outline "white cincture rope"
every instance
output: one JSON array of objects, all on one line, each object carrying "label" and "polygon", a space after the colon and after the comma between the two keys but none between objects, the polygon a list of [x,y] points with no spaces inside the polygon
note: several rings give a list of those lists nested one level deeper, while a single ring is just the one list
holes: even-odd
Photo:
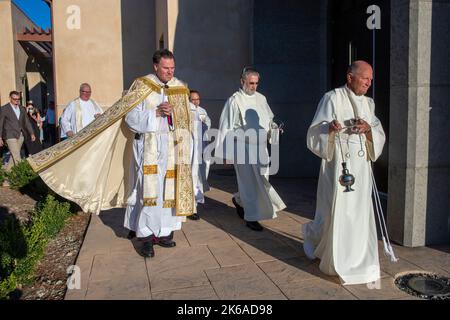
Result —
[{"label": "white cincture rope", "polygon": [[372,178],[372,189],[374,196],[377,216],[379,221],[380,229],[384,246],[384,251],[390,258],[392,262],[396,262],[399,260],[395,256],[393,249],[389,240],[386,224],[383,211],[381,204],[377,187],[372,168],[372,165],[370,165],[370,170]]}]

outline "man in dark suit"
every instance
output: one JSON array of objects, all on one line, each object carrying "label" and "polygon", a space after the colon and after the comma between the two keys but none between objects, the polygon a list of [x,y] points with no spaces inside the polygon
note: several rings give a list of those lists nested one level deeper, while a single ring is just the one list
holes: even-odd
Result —
[{"label": "man in dark suit", "polygon": [[0,112],[0,148],[6,143],[10,151],[11,156],[8,162],[5,166],[5,170],[8,171],[21,160],[20,152],[24,141],[24,133],[29,135],[34,142],[36,138],[28,119],[25,108],[19,104],[20,100],[20,93],[16,91],[12,91],[9,95],[10,99],[10,103],[1,107]]}]

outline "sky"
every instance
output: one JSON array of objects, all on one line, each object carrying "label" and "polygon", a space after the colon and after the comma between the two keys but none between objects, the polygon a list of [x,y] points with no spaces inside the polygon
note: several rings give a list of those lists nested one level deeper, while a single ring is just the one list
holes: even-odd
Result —
[{"label": "sky", "polygon": [[50,9],[48,5],[42,0],[13,0],[14,3],[38,26],[42,28],[51,28],[51,24]]}]

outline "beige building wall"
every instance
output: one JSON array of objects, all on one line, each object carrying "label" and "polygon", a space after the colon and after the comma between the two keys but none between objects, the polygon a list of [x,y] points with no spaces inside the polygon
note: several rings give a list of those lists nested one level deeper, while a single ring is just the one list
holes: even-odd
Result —
[{"label": "beige building wall", "polygon": [[7,103],[9,100],[8,96],[9,92],[15,90],[25,92],[25,85],[22,79],[26,75],[26,71],[28,56],[27,54],[16,39],[16,34],[22,32],[24,27],[32,28],[37,26],[31,20],[26,17],[24,13],[9,0],[2,0],[0,3],[0,28],[1,32],[0,41],[0,101],[2,105]]},{"label": "beige building wall", "polygon": [[52,2],[55,97],[59,115],[69,102],[79,95],[79,85],[84,82],[90,83],[93,91],[92,97],[105,109],[114,104],[121,96],[123,90],[128,88],[135,78],[152,72],[152,56],[155,49],[155,32],[156,18],[155,9],[156,5],[155,0],[60,0]]},{"label": "beige building wall", "polygon": [[53,28],[54,71],[56,103],[59,113],[72,100],[79,96],[79,85],[84,82],[90,83],[92,87],[92,97],[104,108],[109,107],[120,98],[123,88],[121,5],[121,0],[60,0],[52,2]]},{"label": "beige building wall", "polygon": [[179,0],[167,0],[167,12],[168,16],[167,21],[167,27],[168,39],[167,46],[166,46],[169,50],[173,51],[175,46],[175,41],[177,33],[178,20],[179,14]]},{"label": "beige building wall", "polygon": [[8,96],[9,92],[15,87],[15,74],[14,51],[14,37],[13,33],[11,8],[12,6],[11,1],[0,1],[0,29],[2,30],[1,34],[0,57],[0,101],[2,106],[9,101]]},{"label": "beige building wall", "polygon": [[[27,63],[29,59],[28,55],[18,41],[16,41],[16,35],[23,32],[24,28],[26,27],[30,29],[38,27],[14,4],[12,6],[12,18],[13,24],[14,46],[15,68],[16,72],[15,76],[16,84],[16,89],[23,92],[25,95],[25,85],[22,79],[26,77],[27,67],[31,65],[34,62]],[[29,89],[31,90],[33,87],[29,83]]]}]

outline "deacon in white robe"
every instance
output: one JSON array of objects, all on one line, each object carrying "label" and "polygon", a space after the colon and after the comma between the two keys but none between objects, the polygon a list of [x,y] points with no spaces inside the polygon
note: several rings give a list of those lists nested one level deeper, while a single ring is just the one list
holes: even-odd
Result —
[{"label": "deacon in white robe", "polygon": [[192,167],[194,187],[195,196],[197,203],[205,203],[204,193],[210,190],[209,186],[207,182],[209,167],[209,161],[203,157],[203,151],[206,144],[205,133],[210,129],[211,121],[207,114],[205,109],[198,107],[192,103],[190,104],[193,124],[193,162]]},{"label": "deacon in white robe", "polygon": [[90,98],[92,92],[89,84],[83,83],[80,87],[80,96],[69,103],[66,108],[65,108],[61,117],[61,137],[71,137],[95,120],[96,117],[103,113],[102,109],[94,100]]},{"label": "deacon in white robe", "polygon": [[258,221],[277,218],[277,212],[283,210],[286,206],[278,194],[269,182],[269,160],[266,140],[270,141],[274,116],[264,96],[256,91],[259,81],[259,73],[253,69],[244,69],[241,80],[242,87],[227,100],[220,118],[219,132],[215,149],[215,157],[224,159],[234,164],[238,185],[238,192],[234,195],[233,200],[239,216],[245,220],[248,227],[253,230],[258,231],[264,230]]},{"label": "deacon in white robe", "polygon": [[[316,114],[307,134],[307,147],[322,160],[318,184],[315,220],[303,226],[304,248],[306,254],[310,259],[319,258],[321,271],[329,275],[338,275],[344,284],[359,284],[373,282],[380,278],[377,235],[372,200],[372,172],[371,163],[380,156],[385,142],[385,135],[381,124],[375,115],[375,106],[373,100],[364,95],[372,84],[372,68],[367,62],[357,61],[349,67],[346,86],[327,92],[320,102]],[[347,162],[347,169],[356,178],[351,192],[344,192],[345,188],[339,184],[339,179],[342,174],[342,161]],[[344,129],[350,125],[350,119],[359,119],[357,127]]]}]

